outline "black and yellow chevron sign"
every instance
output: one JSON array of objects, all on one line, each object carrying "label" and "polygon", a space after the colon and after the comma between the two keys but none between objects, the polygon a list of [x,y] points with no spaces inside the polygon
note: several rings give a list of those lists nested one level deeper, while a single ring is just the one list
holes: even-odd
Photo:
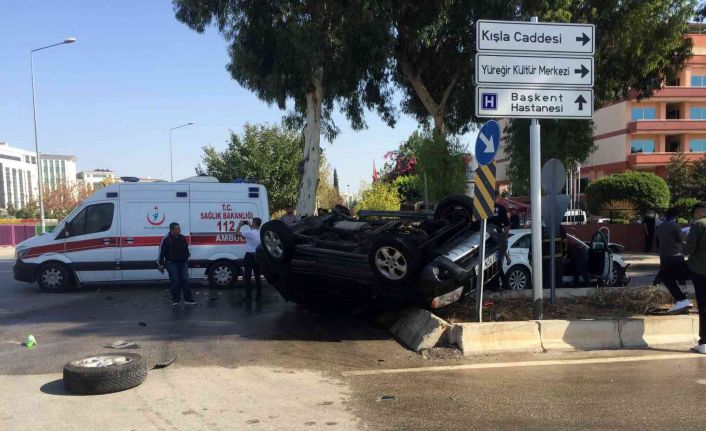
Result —
[{"label": "black and yellow chevron sign", "polygon": [[487,219],[494,216],[496,179],[496,165],[494,161],[486,165],[480,165],[474,174],[474,186],[473,217],[475,221]]}]

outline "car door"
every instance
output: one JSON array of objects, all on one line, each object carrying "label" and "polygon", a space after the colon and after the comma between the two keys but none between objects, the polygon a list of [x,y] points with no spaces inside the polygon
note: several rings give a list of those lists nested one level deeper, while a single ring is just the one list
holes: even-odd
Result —
[{"label": "car door", "polygon": [[71,262],[71,269],[75,272],[82,283],[117,281],[121,280],[119,268],[120,252],[118,237],[118,202],[105,202],[94,202],[86,206],[65,223],[64,230],[60,235],[65,241],[66,256]]},{"label": "car door", "polygon": [[598,230],[592,237],[589,247],[589,252],[588,269],[591,276],[602,279],[608,278],[610,274],[612,257],[608,245],[608,241],[604,233]]},{"label": "car door", "polygon": [[[531,234],[523,234],[509,247],[509,254],[512,261],[510,266],[517,264],[522,264],[529,267],[529,255],[531,244]],[[505,259],[503,259],[503,268],[505,272],[509,268]]]}]

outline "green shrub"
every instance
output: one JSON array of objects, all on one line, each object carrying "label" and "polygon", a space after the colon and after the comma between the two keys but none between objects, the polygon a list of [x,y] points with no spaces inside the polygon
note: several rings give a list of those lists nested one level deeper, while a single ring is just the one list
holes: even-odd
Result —
[{"label": "green shrub", "polygon": [[392,183],[378,182],[371,184],[363,184],[355,208],[358,210],[370,210],[399,211],[401,202],[400,195],[396,186]]},{"label": "green shrub", "polygon": [[700,202],[698,198],[685,197],[676,200],[670,205],[679,210],[679,218],[689,219],[691,216],[691,210],[694,205]]},{"label": "green shrub", "polygon": [[402,202],[415,202],[421,200],[423,197],[423,183],[417,175],[406,175],[397,177],[392,183],[397,189]]},{"label": "green shrub", "polygon": [[465,149],[458,139],[441,136],[434,137],[429,133],[423,134],[416,131],[408,141],[415,150],[417,163],[416,168],[423,189],[424,179],[426,173],[429,198],[432,201],[438,201],[449,195],[454,194],[464,193],[467,181],[466,176],[466,164],[463,157]]},{"label": "green shrub", "polygon": [[655,208],[666,208],[669,204],[670,192],[665,180],[651,173],[628,171],[621,174],[616,174],[600,178],[590,184],[585,190],[587,205],[590,211],[595,214],[602,213],[612,201],[628,201],[634,204],[635,208],[642,213]]}]

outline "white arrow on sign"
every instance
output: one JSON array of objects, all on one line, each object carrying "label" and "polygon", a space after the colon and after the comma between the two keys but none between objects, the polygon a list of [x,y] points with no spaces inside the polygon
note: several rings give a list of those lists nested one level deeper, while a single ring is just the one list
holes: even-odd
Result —
[{"label": "white arrow on sign", "polygon": [[495,146],[491,135],[490,139],[483,134],[481,133],[480,132],[479,137],[481,140],[485,145],[484,153],[494,153],[495,151]]}]

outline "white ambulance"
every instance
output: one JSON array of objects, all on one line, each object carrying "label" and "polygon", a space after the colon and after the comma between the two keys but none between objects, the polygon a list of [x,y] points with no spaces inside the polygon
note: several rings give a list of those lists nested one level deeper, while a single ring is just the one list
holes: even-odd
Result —
[{"label": "white ambulance", "polygon": [[182,234],[188,238],[191,254],[189,266],[191,279],[208,279],[212,286],[227,287],[236,282],[244,253],[244,241],[234,235],[240,220],[250,221],[256,216],[267,222],[269,218],[267,191],[263,185],[248,183],[219,183],[212,177],[196,177],[173,183],[161,182],[151,183],[129,182],[110,185],[95,192],[61,222],[54,231],[28,239],[17,246],[14,279],[30,282],[37,281],[40,287],[49,291],[62,291],[73,285],[96,283],[121,283],[168,280],[168,274],[158,272],[157,263],[160,241],[168,232],[170,222],[180,223]]}]

